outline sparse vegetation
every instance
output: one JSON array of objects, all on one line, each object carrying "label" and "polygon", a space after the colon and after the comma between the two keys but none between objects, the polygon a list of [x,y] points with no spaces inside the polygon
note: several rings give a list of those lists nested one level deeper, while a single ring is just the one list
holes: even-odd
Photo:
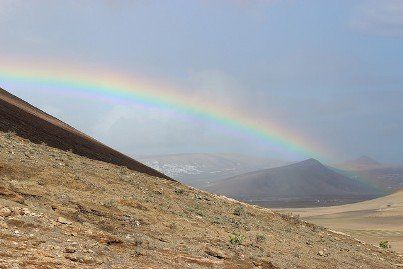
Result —
[{"label": "sparse vegetation", "polygon": [[182,189],[175,189],[175,191],[174,192],[179,195],[185,194],[183,193],[186,192]]},{"label": "sparse vegetation", "polygon": [[223,223],[221,219],[222,218],[216,217],[215,216],[212,222],[214,224],[222,224]]},{"label": "sparse vegetation", "polygon": [[229,240],[232,245],[241,245],[243,243],[244,239],[244,237],[238,234],[233,234],[229,236],[231,237],[230,238]]},{"label": "sparse vegetation", "polygon": [[169,228],[172,230],[176,230],[178,226],[174,221],[173,223],[169,224]]},{"label": "sparse vegetation", "polygon": [[16,133],[14,131],[10,131],[6,133],[5,132],[5,137],[8,139],[10,139],[16,136]]},{"label": "sparse vegetation", "polygon": [[260,234],[259,233],[256,237],[256,241],[259,243],[261,243],[265,241],[266,239],[266,237],[264,235]]},{"label": "sparse vegetation", "polygon": [[384,249],[390,249],[391,247],[391,246],[388,241],[381,241],[379,244],[380,247]]},{"label": "sparse vegetation", "polygon": [[234,210],[233,214],[237,216],[240,216],[244,214],[244,207],[242,205],[238,205],[240,206],[237,206]]}]

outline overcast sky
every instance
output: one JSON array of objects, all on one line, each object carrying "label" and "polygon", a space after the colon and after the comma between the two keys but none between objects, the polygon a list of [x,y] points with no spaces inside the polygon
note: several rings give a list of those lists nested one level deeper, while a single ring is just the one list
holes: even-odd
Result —
[{"label": "overcast sky", "polygon": [[[151,0],[125,1],[46,1],[0,0],[0,65],[2,57],[39,61],[44,60],[60,64],[66,61],[84,66],[97,66],[148,78],[152,81],[166,81],[182,89],[192,89],[188,94],[247,111],[260,119],[276,123],[321,145],[337,155],[340,161],[366,154],[384,162],[403,163],[403,0],[374,1],[212,0],[155,1]],[[61,96],[56,93],[43,93],[27,86],[0,82],[1,86],[107,144],[131,155],[191,152],[235,152],[285,158],[297,157],[273,151],[270,145],[251,137],[234,137],[210,121],[197,121],[174,111],[82,100],[74,96]]]}]

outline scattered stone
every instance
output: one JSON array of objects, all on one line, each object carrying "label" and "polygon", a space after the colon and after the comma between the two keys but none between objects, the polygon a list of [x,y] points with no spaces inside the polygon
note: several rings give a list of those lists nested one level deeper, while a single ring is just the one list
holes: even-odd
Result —
[{"label": "scattered stone", "polygon": [[63,217],[59,217],[57,218],[57,222],[59,222],[59,223],[68,225],[72,224],[72,222]]},{"label": "scattered stone", "polygon": [[31,211],[27,208],[22,208],[19,210],[19,214],[22,215],[27,215],[31,214]]},{"label": "scattered stone", "polygon": [[324,250],[323,252],[322,250],[318,252],[319,257],[320,256],[324,256]]},{"label": "scattered stone", "polygon": [[70,254],[66,255],[65,254],[65,258],[70,260],[74,262],[77,262],[78,260],[77,256],[73,255],[68,255]]},{"label": "scattered stone", "polygon": [[3,217],[7,217],[11,216],[12,212],[8,207],[4,207],[0,209],[0,216]]},{"label": "scattered stone", "polygon": [[8,224],[3,221],[0,221],[0,228],[7,229],[8,228]]},{"label": "scattered stone", "polygon": [[96,260],[90,256],[86,255],[79,255],[71,254],[67,254],[66,253],[65,258],[70,260],[74,262],[77,262],[85,264],[90,264],[97,263],[97,260]]},{"label": "scattered stone", "polygon": [[72,247],[73,246],[69,246],[65,248],[64,252],[67,253],[75,253],[76,252],[76,248]]},{"label": "scattered stone", "polygon": [[213,257],[215,257],[219,259],[223,259],[226,258],[225,254],[222,252],[220,250],[209,247],[208,247],[205,252],[207,254]]}]

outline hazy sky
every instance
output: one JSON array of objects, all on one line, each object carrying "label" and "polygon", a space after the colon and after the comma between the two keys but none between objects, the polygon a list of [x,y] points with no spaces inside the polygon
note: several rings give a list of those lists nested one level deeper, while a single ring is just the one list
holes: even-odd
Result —
[{"label": "hazy sky", "polygon": [[[223,107],[230,107],[245,111],[259,119],[277,123],[297,136],[302,135],[321,145],[341,160],[365,154],[386,162],[403,163],[403,1],[397,0],[352,1],[210,0],[155,1],[151,0],[127,1],[49,1],[0,0],[0,65],[2,57],[59,63],[67,61],[78,66],[96,66],[147,78],[151,81],[163,81],[182,89],[193,89],[185,94],[221,103]],[[181,115],[174,111],[83,100],[74,95],[61,97],[58,93],[45,93],[28,86],[0,82],[1,86],[100,140],[130,155],[189,152],[237,152],[276,157],[300,158],[310,156],[295,156],[274,152],[270,145],[245,134],[245,137],[232,136],[214,123]]]}]

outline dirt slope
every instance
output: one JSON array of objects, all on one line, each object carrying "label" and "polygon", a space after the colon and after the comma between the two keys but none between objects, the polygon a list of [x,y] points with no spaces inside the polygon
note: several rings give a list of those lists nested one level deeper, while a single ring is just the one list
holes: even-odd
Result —
[{"label": "dirt slope", "polygon": [[299,219],[190,188],[177,182],[151,176],[108,163],[93,160],[43,145],[35,144],[11,134],[0,133],[0,216],[0,268],[204,268],[333,268],[399,268],[403,261],[402,257],[392,252],[359,242],[351,238],[299,220]]},{"label": "dirt slope", "polygon": [[79,155],[87,157],[92,159],[99,160],[125,166],[133,170],[164,178],[168,177],[157,171],[144,165],[139,162],[112,149],[90,137],[78,131],[72,127],[51,116],[0,88],[0,131],[7,132],[11,131],[16,133],[20,136],[28,139],[36,143],[44,143],[50,146],[64,150],[70,150]]}]

